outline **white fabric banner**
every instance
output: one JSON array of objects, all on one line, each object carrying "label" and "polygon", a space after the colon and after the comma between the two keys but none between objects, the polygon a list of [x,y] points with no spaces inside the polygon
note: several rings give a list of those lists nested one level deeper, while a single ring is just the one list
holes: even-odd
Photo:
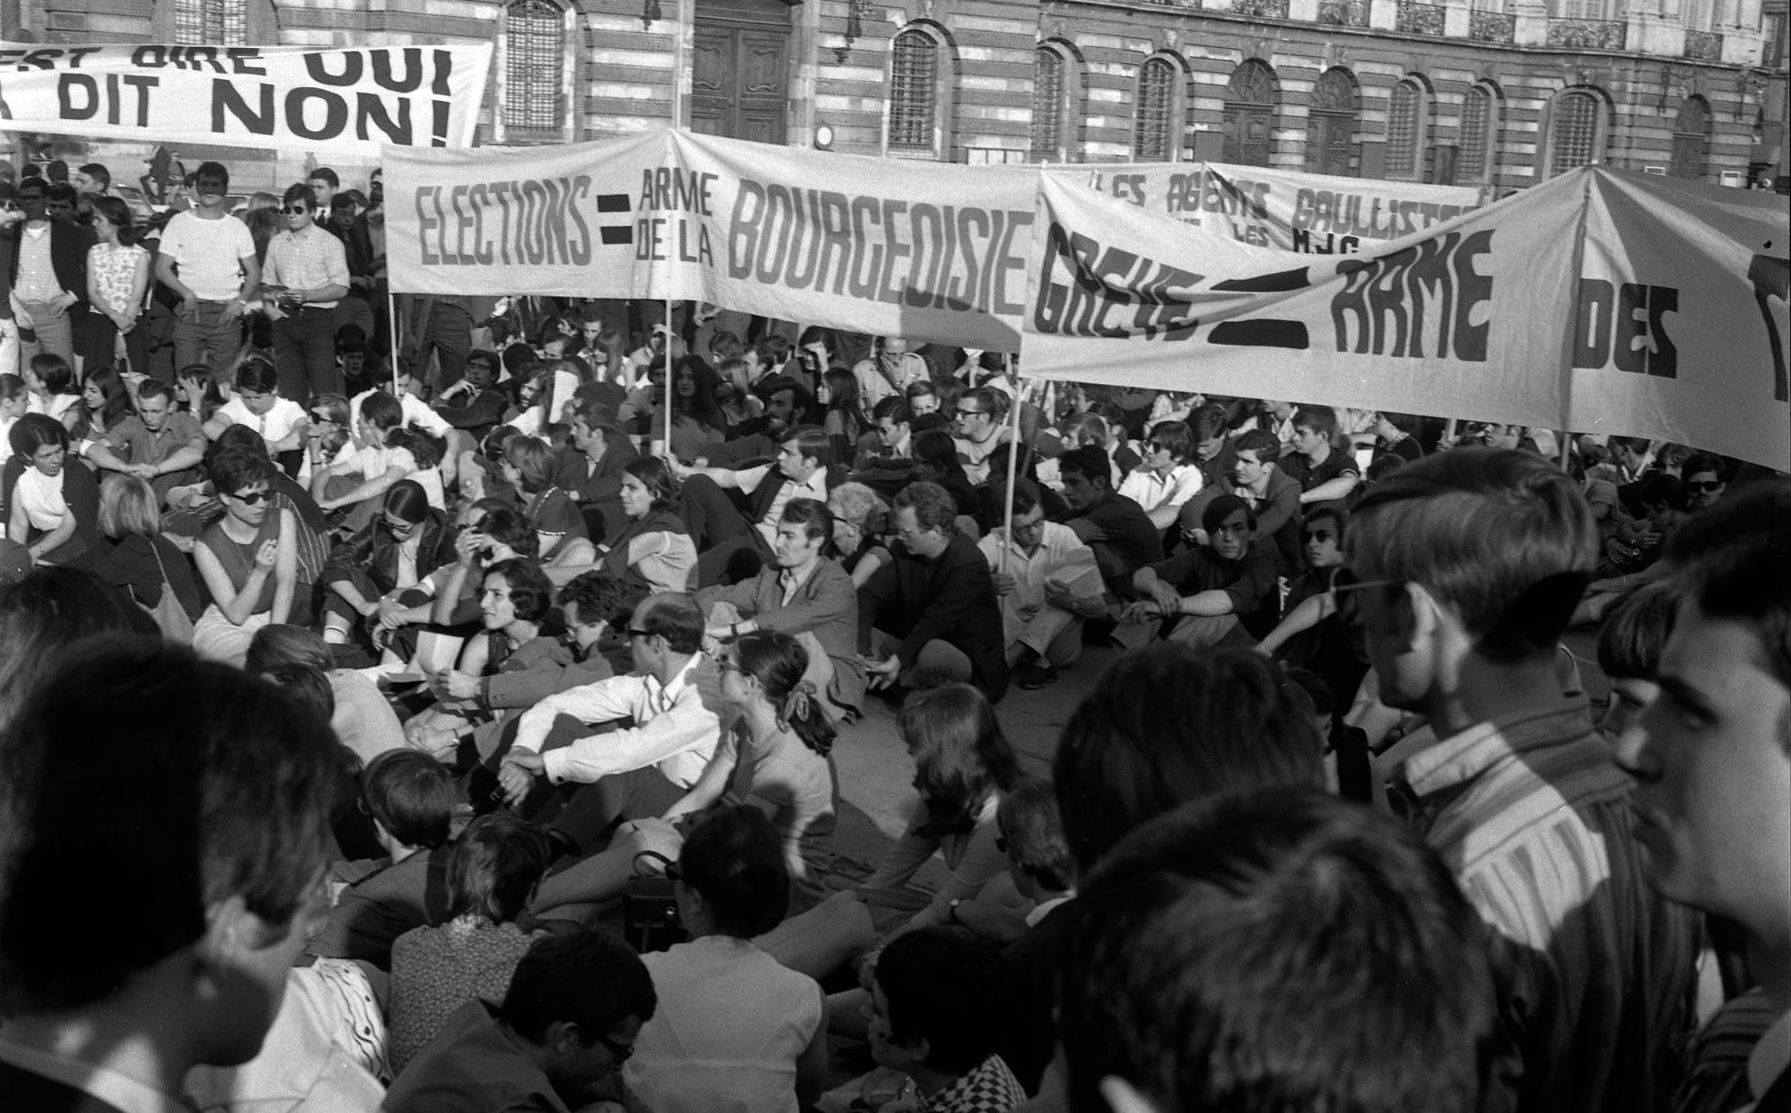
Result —
[{"label": "white fabric banner", "polygon": [[1359,257],[1313,256],[1291,268],[1289,255],[1249,246],[1231,235],[1047,179],[1041,189],[1032,298],[1023,347],[1025,373],[1049,378],[1264,397],[1670,439],[1783,469],[1791,463],[1791,415],[1785,389],[1786,248],[1791,219],[1779,198],[1589,166],[1419,233],[1375,245]]},{"label": "white fabric banner", "polygon": [[107,44],[51,45],[0,43],[0,126],[13,130],[174,143],[200,143],[317,151],[325,155],[377,157],[385,144],[403,147],[466,147],[472,144],[493,49],[491,45],[340,48]]},{"label": "white fabric banner", "polygon": [[1059,182],[1081,185],[1193,226],[1202,226],[1253,245],[1314,254],[1355,254],[1381,243],[1420,232],[1482,205],[1488,199],[1483,189],[1319,175],[1271,168],[1183,162],[1054,166],[1044,171]]},{"label": "white fabric banner", "polygon": [[1036,171],[1024,168],[974,167],[847,156],[664,131],[632,139],[508,152],[388,151],[386,158],[389,272],[394,290],[417,292],[700,299],[742,311],[871,333],[1009,350],[1017,348],[1031,242]]}]

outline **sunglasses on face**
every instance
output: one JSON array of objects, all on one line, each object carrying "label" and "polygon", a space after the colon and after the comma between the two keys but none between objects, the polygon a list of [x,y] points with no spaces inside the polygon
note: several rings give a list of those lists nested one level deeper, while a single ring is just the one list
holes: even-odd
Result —
[{"label": "sunglasses on face", "polygon": [[259,504],[268,498],[268,491],[264,490],[249,491],[234,493],[228,496],[247,505]]},{"label": "sunglasses on face", "polygon": [[298,205],[290,205],[282,207],[282,212],[287,215],[302,215],[306,214],[310,211],[306,206]]},{"label": "sunglasses on face", "polygon": [[1688,490],[1700,492],[1708,492],[1718,490],[1723,484],[1719,481],[1692,481],[1685,484]]},{"label": "sunglasses on face", "polygon": [[1322,543],[1331,541],[1335,539],[1335,533],[1325,530],[1309,530],[1302,533],[1303,540],[1307,542],[1318,542]]}]

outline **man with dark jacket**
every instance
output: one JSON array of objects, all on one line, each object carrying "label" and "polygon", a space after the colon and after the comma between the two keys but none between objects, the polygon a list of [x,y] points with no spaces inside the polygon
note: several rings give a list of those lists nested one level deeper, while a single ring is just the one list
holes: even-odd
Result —
[{"label": "man with dark jacket", "polygon": [[903,548],[892,562],[882,565],[858,591],[860,650],[873,656],[866,670],[873,690],[898,683],[913,690],[956,681],[975,683],[995,702],[1004,695],[1009,679],[1001,616],[988,564],[975,542],[955,531],[956,506],[949,493],[934,483],[917,481],[898,493],[893,505],[893,523]]},{"label": "man with dark jacket", "polygon": [[47,196],[52,187],[38,179],[28,179],[19,186],[18,197],[26,219],[18,229],[10,263],[10,276],[14,300],[22,310],[18,319],[19,328],[32,330],[35,340],[22,340],[21,363],[42,351],[53,352],[75,366],[74,326],[86,311],[86,257],[93,240],[92,233],[82,225],[51,220],[47,213]]}]

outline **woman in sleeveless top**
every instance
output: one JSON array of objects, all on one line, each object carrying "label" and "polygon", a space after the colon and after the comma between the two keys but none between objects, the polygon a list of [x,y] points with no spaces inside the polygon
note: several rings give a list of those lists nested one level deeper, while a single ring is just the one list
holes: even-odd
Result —
[{"label": "woman in sleeveless top", "polygon": [[676,480],[661,459],[645,456],[624,466],[620,500],[630,524],[610,543],[603,559],[603,570],[652,593],[689,591],[696,564],[696,548],[687,528],[672,508],[677,496]]},{"label": "woman in sleeveless top", "polygon": [[291,511],[274,511],[267,491],[274,467],[266,458],[250,452],[225,451],[208,463],[226,515],[201,533],[192,556],[213,600],[194,627],[194,647],[201,655],[242,667],[253,633],[271,623],[284,623],[291,618],[297,586],[297,524]]}]

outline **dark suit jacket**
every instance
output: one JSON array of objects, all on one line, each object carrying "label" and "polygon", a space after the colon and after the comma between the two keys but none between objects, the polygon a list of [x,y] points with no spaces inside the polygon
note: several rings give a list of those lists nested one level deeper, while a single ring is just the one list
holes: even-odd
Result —
[{"label": "dark suit jacket", "polygon": [[[72,314],[84,307],[87,300],[86,265],[87,252],[94,242],[91,231],[81,226],[51,222],[50,249],[53,269],[57,280],[63,290],[76,296],[79,303],[68,311]],[[24,231],[22,224],[13,234],[11,257],[8,264],[8,271],[12,286],[16,289]]]},{"label": "dark suit jacket", "polygon": [[858,591],[861,650],[869,652],[873,628],[902,639],[897,654],[905,669],[913,666],[922,647],[930,640],[942,640],[964,652],[973,666],[975,682],[996,702],[1004,695],[1009,679],[1002,620],[989,566],[975,542],[956,532],[940,558],[929,561],[904,551],[880,567]]},{"label": "dark suit jacket", "polygon": [[[363,572],[383,592],[392,590],[397,581],[399,545],[377,518],[349,539],[338,544],[331,552],[323,572],[325,584],[352,580],[354,572]],[[419,576],[424,576],[457,558],[454,548],[455,531],[442,512],[431,509],[421,526],[422,535],[417,552],[416,567]]]},{"label": "dark suit jacket", "polygon": [[756,621],[760,628],[792,634],[812,631],[835,666],[829,694],[837,704],[856,709],[862,708],[867,675],[857,653],[858,601],[851,577],[834,560],[823,560],[787,604],[783,603],[779,568],[767,564],[756,577],[732,585],[703,588],[696,597],[705,614],[716,601],[733,603],[743,618]]}]

